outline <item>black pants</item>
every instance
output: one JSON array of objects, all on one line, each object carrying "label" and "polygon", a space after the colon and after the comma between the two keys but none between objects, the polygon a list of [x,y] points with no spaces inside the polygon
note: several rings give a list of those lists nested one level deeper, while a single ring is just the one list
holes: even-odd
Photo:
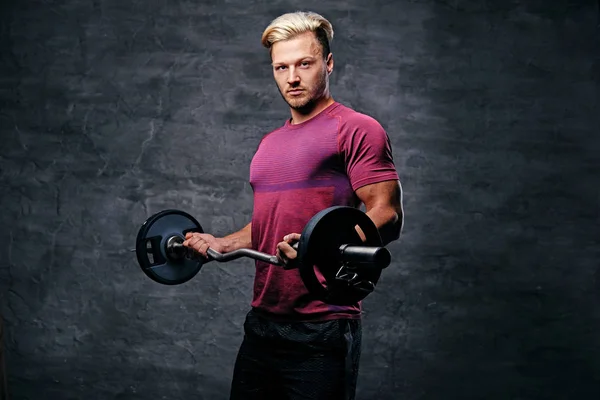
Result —
[{"label": "black pants", "polygon": [[361,320],[344,319],[319,322],[274,322],[263,318],[250,311],[247,316],[244,325],[245,334],[236,360],[232,382],[230,400],[255,400],[261,399],[298,400],[354,400],[361,347]]}]

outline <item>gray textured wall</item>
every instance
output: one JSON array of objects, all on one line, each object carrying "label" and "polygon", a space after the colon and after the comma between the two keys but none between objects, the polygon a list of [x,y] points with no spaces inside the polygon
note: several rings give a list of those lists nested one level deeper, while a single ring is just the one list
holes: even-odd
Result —
[{"label": "gray textured wall", "polygon": [[252,192],[247,182],[249,162],[261,136],[282,123],[289,114],[271,79],[268,56],[258,43],[263,28],[278,14],[302,8],[319,11],[334,22],[336,67],[331,81],[335,99],[377,118],[388,131],[405,192],[406,221],[403,239],[389,246],[395,260],[366,304],[364,347],[358,393],[360,399],[587,399],[600,397],[599,300],[599,105],[598,12],[596,2],[519,1],[208,1],[50,0],[3,2],[1,11],[0,130],[0,285],[10,392],[13,399],[226,399],[243,319],[250,302],[253,268],[249,259],[206,267],[196,279],[178,287],[164,287],[146,279],[129,252],[140,224],[150,215],[165,208],[179,208],[194,214],[208,231],[220,236],[245,225],[252,214]]}]

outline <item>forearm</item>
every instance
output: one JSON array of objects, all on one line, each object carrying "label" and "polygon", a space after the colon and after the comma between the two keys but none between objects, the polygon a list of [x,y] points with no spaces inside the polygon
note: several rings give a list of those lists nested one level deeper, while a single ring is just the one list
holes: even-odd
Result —
[{"label": "forearm", "polygon": [[401,207],[397,209],[390,207],[373,207],[366,213],[371,219],[378,229],[383,242],[384,246],[398,239],[402,230],[403,224],[403,211]]},{"label": "forearm", "polygon": [[231,252],[239,249],[248,248],[252,248],[251,231],[251,222],[245,226],[245,227],[238,231],[222,238],[224,247],[224,252]]}]

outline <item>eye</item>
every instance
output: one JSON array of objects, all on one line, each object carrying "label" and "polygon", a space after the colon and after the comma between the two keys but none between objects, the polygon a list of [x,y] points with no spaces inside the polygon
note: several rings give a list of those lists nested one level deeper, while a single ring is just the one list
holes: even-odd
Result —
[{"label": "eye", "polygon": [[285,66],[279,66],[275,67],[275,70],[278,71],[285,69]]},{"label": "eye", "polygon": [[303,61],[301,64],[301,66],[306,67],[307,67],[311,64],[310,63],[309,61]]}]

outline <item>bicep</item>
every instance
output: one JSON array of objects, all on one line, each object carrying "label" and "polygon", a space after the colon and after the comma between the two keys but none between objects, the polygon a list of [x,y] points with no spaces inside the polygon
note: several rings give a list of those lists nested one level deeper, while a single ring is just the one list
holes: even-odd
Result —
[{"label": "bicep", "polygon": [[356,194],[360,201],[365,204],[367,213],[374,208],[379,208],[392,210],[398,214],[402,214],[402,188],[399,180],[390,180],[367,185],[366,185],[356,190]]}]

